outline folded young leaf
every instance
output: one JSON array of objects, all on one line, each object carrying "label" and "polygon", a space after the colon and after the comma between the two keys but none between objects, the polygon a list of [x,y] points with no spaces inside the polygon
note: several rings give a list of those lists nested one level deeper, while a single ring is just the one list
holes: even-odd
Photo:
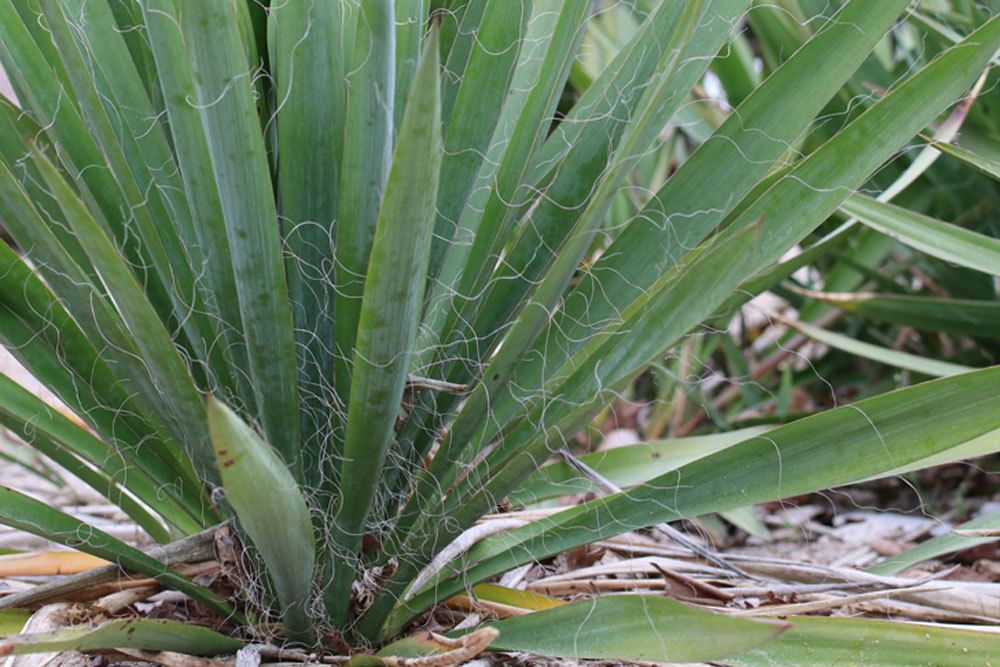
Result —
[{"label": "folded young leaf", "polygon": [[[312,598],[316,544],[308,508],[298,484],[276,451],[261,439],[250,426],[221,402],[210,397],[207,406],[209,430],[226,499],[233,509],[242,527],[263,559],[276,590],[286,631],[290,639],[308,643],[312,636],[307,612]],[[265,490],[268,495],[265,500],[261,495]]]}]

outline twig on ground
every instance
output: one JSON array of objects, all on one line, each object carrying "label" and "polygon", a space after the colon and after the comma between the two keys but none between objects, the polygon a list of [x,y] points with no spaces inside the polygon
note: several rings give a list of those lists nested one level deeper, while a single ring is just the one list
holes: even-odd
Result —
[{"label": "twig on ground", "polygon": [[[752,575],[731,564],[720,555],[695,543],[677,529],[664,522],[650,527],[701,557],[739,576],[749,579],[756,579]],[[564,447],[559,450],[559,454],[565,461],[579,472],[593,480],[610,493],[622,493],[622,488],[589,466]]]}]

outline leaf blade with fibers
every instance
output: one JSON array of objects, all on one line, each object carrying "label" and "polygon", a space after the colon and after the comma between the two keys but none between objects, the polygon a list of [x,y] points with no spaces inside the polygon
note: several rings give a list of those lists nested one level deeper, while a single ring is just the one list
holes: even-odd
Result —
[{"label": "leaf blade with fibers", "polygon": [[[750,436],[766,432],[770,427],[751,427],[731,432],[662,440],[618,447],[579,456],[582,462],[619,486],[628,487],[648,480],[657,475],[741,442]],[[595,482],[581,475],[575,468],[564,461],[556,461],[540,468],[508,495],[508,501],[516,507],[535,503],[559,496],[599,490]]]},{"label": "leaf blade with fibers", "polygon": [[[476,294],[490,271],[489,259],[513,223],[513,211],[523,206],[533,196],[524,186],[524,178],[549,126],[584,32],[589,10],[587,3],[572,3],[558,12],[552,10],[563,3],[550,0],[535,0],[533,7],[536,14],[529,20],[521,53],[499,121],[484,162],[462,214],[452,243],[448,246],[423,317],[418,360],[434,352],[434,345],[451,332],[460,314],[459,309],[452,305],[457,284],[462,295]],[[537,56],[532,41],[545,46],[541,62]]]},{"label": "leaf blade with fibers", "polygon": [[[633,49],[658,55],[645,74],[626,72],[609,84],[618,93],[595,110],[597,120],[588,124],[559,167],[559,173],[514,238],[513,245],[485,291],[471,332],[460,332],[467,338],[463,349],[457,352],[459,358],[474,360],[489,358],[487,369],[481,371],[459,366],[457,381],[464,381],[473,373],[481,375],[426,473],[422,473],[398,531],[410,528],[410,520],[421,512],[416,507],[440,487],[440,482],[480,425],[494,422],[489,412],[493,396],[501,393],[535,337],[545,324],[610,204],[610,196],[640,154],[644,153],[660,128],[658,122],[672,115],[727,37],[732,24],[723,18],[737,18],[747,6],[743,0],[717,0],[704,4],[698,0],[662,4],[651,20],[650,27],[669,26],[663,35],[652,29],[639,34],[645,39],[632,44]],[[642,122],[627,124],[619,119],[637,113]],[[503,343],[494,355],[492,351],[502,334]],[[704,21],[706,30],[698,31]]]},{"label": "leaf blade with fibers", "polygon": [[34,151],[32,158],[82,246],[93,264],[135,343],[163,400],[169,407],[164,410],[164,417],[180,435],[186,453],[195,464],[201,466],[201,474],[210,474],[211,457],[207,449],[207,426],[196,387],[164,324],[158,317],[124,258],[84,205],[43,154]]},{"label": "leaf blade with fibers", "polygon": [[789,627],[783,623],[749,624],[747,620],[694,608],[665,597],[612,595],[580,601],[489,624],[500,633],[490,645],[490,649],[531,653],[573,659],[583,658],[649,662],[714,662],[767,643],[783,633]]},{"label": "leaf blade with fibers", "polygon": [[[522,404],[526,395],[540,391],[550,376],[584,346],[593,336],[619,326],[627,309],[645,299],[652,285],[681,260],[687,250],[706,238],[736,201],[748,193],[770,165],[784,153],[789,143],[806,125],[864,57],[853,49],[870,49],[906,4],[874,3],[856,0],[842,9],[841,20],[832,23],[756,90],[720,129],[716,139],[705,143],[675,174],[595,264],[566,298],[550,324],[538,337],[529,355],[545,359],[545,363],[521,364],[509,385],[517,390],[493,397],[493,420],[503,424]],[[852,44],[832,68],[824,68],[822,77],[816,75],[815,62],[826,60],[834,45]],[[765,224],[774,223],[775,211],[756,211],[741,218],[750,226],[765,218]],[[720,176],[728,183],[726,188],[715,187]],[[786,107],[788,97],[794,98],[795,110]],[[800,92],[807,85],[812,94],[790,94]],[[861,33],[853,26],[864,24],[867,31]],[[759,269],[771,262],[758,262]]]},{"label": "leaf blade with fibers", "polygon": [[137,273],[145,280],[160,313],[168,312],[169,306],[165,301],[166,294],[158,276],[147,269],[149,261],[135,236],[127,230],[121,211],[128,210],[128,206],[109,168],[85,168],[94,165],[105,165],[105,159],[74,104],[63,103],[67,90],[72,91],[72,86],[63,83],[47,62],[9,0],[1,0],[0,5],[0,52],[6,73],[19,82],[20,101],[46,129],[46,133],[61,149],[59,158],[75,179],[91,195],[102,213],[101,220],[133,266],[142,267]]},{"label": "leaf blade with fibers", "polygon": [[[142,419],[155,429],[163,447],[156,454],[173,473],[166,479],[183,482],[182,497],[196,499],[201,485],[196,479],[190,465],[184,463],[175,445],[185,442],[182,431],[173,422],[172,414],[174,397],[165,394],[166,389],[154,385],[135,338],[129,335],[119,314],[113,311],[104,292],[66,251],[33,206],[28,195],[6,165],[0,161],[0,208],[6,228],[22,248],[26,248],[42,269],[40,273],[89,341],[101,341],[100,358],[111,367],[116,366],[123,370],[108,379],[110,388],[119,387],[118,395],[128,396],[129,403],[142,408]],[[23,276],[22,263],[18,261],[9,265],[14,273],[8,273],[7,278],[16,278],[16,271]],[[113,399],[108,405],[112,410],[129,406]],[[97,382],[101,374],[95,369],[90,376]],[[159,320],[153,317],[146,322],[153,327]],[[75,361],[84,362],[88,358],[83,354]],[[17,297],[9,297],[7,302],[10,306]],[[73,328],[67,328],[67,336],[72,336]],[[31,310],[35,304],[21,304]],[[4,253],[8,261],[13,253]],[[117,394],[109,394],[108,398],[114,399]],[[29,290],[26,282],[22,290]],[[85,353],[86,348],[75,347]],[[85,367],[80,371],[89,374]]]},{"label": "leaf blade with fibers", "polygon": [[471,187],[480,168],[501,111],[516,64],[527,20],[531,13],[531,0],[483,0],[482,17],[471,41],[471,52],[461,74],[453,105],[449,107],[447,98],[443,100],[444,119],[444,156],[441,166],[436,206],[438,213],[432,246],[428,275],[432,279],[437,275],[447,246],[453,237]]},{"label": "leaf blade with fibers", "polygon": [[[502,332],[505,342],[492,357],[463,413],[472,421],[480,420],[483,394],[492,394],[503,386],[518,361],[547,321],[604,217],[622,180],[653,142],[665,118],[671,118],[730,33],[731,23],[747,9],[745,0],[691,0],[681,3],[663,3],[660,11],[673,20],[669,30],[648,46],[661,56],[647,79],[632,79],[607,110],[608,118],[629,117],[630,123],[607,121],[590,124],[567,155],[550,187],[546,189],[537,207],[527,215],[483,296],[471,335],[479,352],[466,353],[473,359],[490,352]],[[455,422],[454,429],[464,437],[464,423]]]},{"label": "leaf blade with fibers", "polygon": [[[315,538],[307,505],[297,483],[277,453],[262,440],[243,420],[217,399],[209,398],[207,406],[208,423],[219,472],[227,501],[233,508],[242,527],[265,562],[269,574],[274,583],[281,607],[280,616],[290,639],[307,643],[311,641],[312,634],[307,613],[313,586],[315,555]],[[267,501],[261,502],[261,493],[264,489],[272,494]]]},{"label": "leaf blade with fibers", "polygon": [[354,58],[351,69],[345,131],[349,139],[345,144],[339,198],[335,274],[336,280],[334,336],[337,352],[334,362],[335,386],[341,404],[346,405],[349,399],[352,360],[365,285],[365,276],[392,154],[393,122],[394,50],[395,28],[392,2],[380,0],[362,5],[358,11]]},{"label": "leaf blade with fibers", "polygon": [[323,431],[328,428],[328,406],[334,402],[331,384],[334,360],[332,311],[335,292],[333,288],[335,227],[338,211],[339,185],[343,176],[341,162],[345,141],[345,74],[350,68],[351,42],[357,22],[352,19],[351,2],[290,2],[274,4],[267,13],[268,54],[275,83],[277,144],[277,191],[288,256],[285,262],[295,331],[298,374],[302,388],[301,424],[304,451],[308,454],[307,470],[319,472]]},{"label": "leaf blade with fibers", "polygon": [[194,226],[205,262],[203,269],[210,296],[209,305],[214,308],[240,391],[240,396],[245,403],[252,405],[254,398],[247,381],[245,370],[248,366],[239,301],[219,190],[215,181],[209,147],[200,111],[188,102],[197,98],[192,68],[180,28],[179,17],[171,0],[148,0],[141,5],[150,47],[157,66],[159,84],[163,94],[172,142],[191,214],[197,222]]},{"label": "leaf blade with fibers", "polygon": [[165,518],[169,517],[189,531],[198,529],[198,525],[161,497],[160,484],[147,476],[131,457],[126,458],[45,403],[6,375],[0,374],[0,423],[12,431],[27,444],[70,472],[111,502],[116,504],[157,542],[169,542],[170,535],[146,508],[122,492],[123,486]]},{"label": "leaf blade with fibers", "polygon": [[434,200],[441,157],[438,39],[436,30],[427,42],[398,135],[373,242],[359,324],[341,470],[341,500],[334,522],[334,542],[348,555],[340,554],[327,596],[335,622],[344,623],[355,567],[354,563],[388,449],[406,381],[428,264],[434,221]]},{"label": "leaf blade with fibers", "polygon": [[841,205],[841,211],[859,220],[866,225],[924,253],[956,265],[963,266],[996,276],[1000,275],[1000,240],[940,221],[900,207],[855,193]]},{"label": "leaf blade with fibers", "polygon": [[[57,3],[53,0],[40,0],[49,31],[72,84],[83,116],[128,207],[128,226],[138,232],[142,247],[151,262],[151,268],[165,288],[170,311],[159,313],[164,322],[178,322],[186,335],[176,337],[178,344],[203,365],[213,370],[222,385],[231,386],[229,368],[221,361],[221,348],[211,348],[210,343],[216,336],[214,325],[204,314],[203,300],[185,247],[194,243],[193,234],[183,240],[180,234],[191,225],[184,202],[177,202],[177,214],[172,218],[160,195],[161,189],[175,186],[156,182],[148,163],[155,164],[172,174],[172,157],[164,141],[152,155],[153,138],[159,136],[159,125],[149,126],[148,117],[152,109],[143,114],[142,104],[149,102],[142,90],[137,92],[136,111],[142,118],[133,122],[144,127],[134,130],[145,138],[140,145],[128,121],[124,131],[117,134],[96,81],[73,34],[67,15],[74,9],[73,2]],[[98,35],[101,45],[116,43],[124,50],[110,12],[94,11],[87,24],[105,23],[110,36]],[[128,56],[121,53],[115,55],[99,50],[97,56],[128,63]],[[127,78],[120,75],[123,92],[128,90]],[[132,113],[122,113],[128,120]],[[156,300],[149,298],[155,308]]]},{"label": "leaf blade with fibers", "polygon": [[161,493],[178,499],[195,518],[202,514],[195,487],[173,485],[177,475],[168,464],[176,454],[172,445],[140,451],[140,443],[158,437],[155,430],[144,420],[137,418],[139,412],[134,397],[129,396],[78,325],[45,284],[17,254],[5,244],[0,243],[0,340],[19,362],[103,438],[131,456],[132,462],[161,485]]},{"label": "leaf blade with fibers", "polygon": [[397,129],[401,125],[404,107],[409,92],[412,79],[419,62],[424,36],[425,23],[429,7],[429,0],[396,0],[395,7],[396,40],[394,98],[394,117],[392,125]]},{"label": "leaf blade with fibers", "polygon": [[274,199],[264,144],[251,92],[251,75],[239,37],[239,26],[233,3],[223,2],[180,3],[182,31],[190,53],[197,93],[196,104],[201,113],[225,220],[243,324],[255,401],[267,441],[281,453],[286,463],[300,476],[299,399],[294,335]]},{"label": "leaf blade with fibers", "polygon": [[8,636],[0,640],[0,655],[28,655],[34,653],[73,651],[96,651],[123,648],[158,651],[170,651],[194,655],[231,654],[244,646],[244,642],[225,636],[209,628],[173,620],[132,618],[111,620],[103,623],[67,626],[54,631]]},{"label": "leaf blade with fibers", "polygon": [[[895,469],[973,439],[1000,427],[1000,408],[989,392],[1000,378],[1000,366],[924,383],[804,418],[687,465],[621,494],[597,499],[481,542],[469,552],[469,560],[480,563],[464,571],[463,582],[473,581],[538,558],[599,539],[657,523],[729,509],[832,487]],[[451,594],[451,582],[433,581],[408,604],[414,610],[431,598]],[[402,605],[395,613],[406,615]]]},{"label": "leaf blade with fibers", "polygon": [[[385,617],[422,565],[415,554],[430,560],[426,545],[447,542],[455,538],[467,521],[473,522],[491,509],[496,485],[505,485],[503,496],[550,456],[546,445],[550,432],[559,432],[563,424],[546,422],[545,411],[561,408],[561,403],[554,405],[532,405],[528,416],[506,435],[493,450],[452,489],[442,507],[432,506],[421,514],[401,542],[398,552],[409,555],[400,564],[388,594],[380,597],[362,620],[362,624],[384,625]],[[687,257],[690,271],[681,271],[656,304],[637,310],[625,329],[634,332],[635,339],[658,349],[657,340],[668,346],[709,314],[713,298],[721,299],[735,287],[753,251],[753,230],[746,230],[719,245],[708,243]],[[581,367],[568,382],[563,398],[573,406],[564,420],[573,422],[567,431],[577,432],[605,403],[605,394],[622,390],[635,375],[611,385],[604,384],[599,360],[597,366]],[[617,350],[614,359],[622,363],[627,358],[618,355],[626,351],[612,338],[594,338],[588,348]],[[445,470],[443,488],[451,488],[461,469]],[[394,634],[391,626],[381,627],[383,633]],[[712,276],[711,282],[703,283],[702,276]],[[443,518],[452,512],[456,517]],[[379,631],[372,626],[368,632]]]},{"label": "leaf blade with fibers", "polygon": [[[1000,43],[1000,19],[994,19],[911,77],[771,186],[740,214],[721,235],[738,234],[739,230],[761,225],[760,238],[751,266],[751,273],[758,272],[771,264],[833,212],[842,201],[901,146],[978,78],[986,62]],[[565,349],[578,349],[580,344],[571,341],[590,341],[585,331],[559,332],[559,339],[544,342],[565,356]],[[506,395],[495,407],[495,412],[502,413],[512,402]],[[533,388],[542,386],[515,376],[516,385]],[[628,251],[622,250],[620,256],[634,257],[638,249],[633,247]],[[633,307],[647,297],[643,292],[638,299],[620,311]],[[548,364],[535,364],[527,369],[544,368]],[[512,401],[517,406],[525,399],[519,396]],[[595,303],[582,300],[591,310]],[[920,113],[906,113],[916,107]],[[632,261],[632,265],[643,266],[642,262]],[[553,362],[549,352],[546,361]],[[553,371],[560,364],[552,363]]]},{"label": "leaf blade with fibers", "polygon": [[230,605],[208,589],[193,582],[163,565],[153,558],[94,527],[7,487],[0,487],[0,523],[18,529],[117,564],[126,570],[144,574],[158,580],[165,586],[184,593],[201,602],[213,612],[224,618],[239,618]]}]

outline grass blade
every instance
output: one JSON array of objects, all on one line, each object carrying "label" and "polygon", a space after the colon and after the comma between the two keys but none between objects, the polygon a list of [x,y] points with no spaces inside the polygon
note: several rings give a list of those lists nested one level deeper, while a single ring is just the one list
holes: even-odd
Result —
[{"label": "grass blade", "polygon": [[[971,537],[950,533],[946,533],[932,538],[912,548],[890,557],[881,563],[866,570],[872,573],[885,576],[893,576],[927,560],[968,548],[997,541],[1000,537]],[[994,511],[962,524],[955,529],[961,530],[1000,529],[1000,511]]]},{"label": "grass blade", "polygon": [[854,194],[841,205],[841,211],[859,220],[866,225],[924,253],[951,263],[1000,277],[1000,240],[931,218],[912,211],[859,194]]},{"label": "grass blade", "polygon": [[911,354],[858,340],[852,337],[832,332],[804,322],[794,321],[785,321],[790,327],[812,339],[853,355],[891,366],[935,377],[943,377],[967,372],[974,369],[969,367]]}]

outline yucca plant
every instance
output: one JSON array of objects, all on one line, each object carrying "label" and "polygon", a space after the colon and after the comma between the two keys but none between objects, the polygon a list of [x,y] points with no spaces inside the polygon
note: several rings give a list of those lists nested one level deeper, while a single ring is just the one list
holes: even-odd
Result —
[{"label": "yucca plant", "polygon": [[[650,526],[1000,450],[999,367],[969,370],[805,417],[772,430],[738,431],[698,455],[647,470],[626,488],[471,543],[460,540],[487,513],[568,493],[592,482],[574,468],[542,467],[607,404],[706,322],[725,322],[745,301],[874,228],[943,260],[1000,276],[997,240],[886,203],[926,169],[925,138],[978,81],[988,98],[982,125],[999,116],[989,68],[1000,45],[1000,23],[977,4],[785,0],[751,9],[751,0],[668,0],[619,4],[572,0],[283,0],[0,0],[0,56],[18,97],[0,115],[0,220],[15,244],[0,246],[0,335],[6,347],[80,419],[77,424],[7,378],[0,378],[0,422],[119,506],[157,542],[169,542],[231,520],[251,558],[255,584],[228,600],[92,527],[11,489],[0,490],[0,521],[155,577],[231,621],[235,638],[269,637],[310,645],[380,646],[405,632],[422,612],[473,584],[586,543]],[[648,660],[716,660],[764,644],[784,628],[633,595],[577,603],[497,624],[492,647],[582,657]],[[709,71],[733,108],[695,105]],[[953,149],[964,162],[998,173],[986,150]],[[173,644],[159,637],[144,648],[188,647],[196,639],[177,630]],[[854,632],[819,620],[793,632]],[[980,306],[975,323],[996,321],[995,302]],[[126,640],[113,628],[102,636],[109,647]],[[217,636],[200,649],[233,650]],[[801,242],[811,246],[793,260],[782,257]],[[751,61],[757,47],[766,79]],[[756,45],[741,31],[747,16]]]}]

